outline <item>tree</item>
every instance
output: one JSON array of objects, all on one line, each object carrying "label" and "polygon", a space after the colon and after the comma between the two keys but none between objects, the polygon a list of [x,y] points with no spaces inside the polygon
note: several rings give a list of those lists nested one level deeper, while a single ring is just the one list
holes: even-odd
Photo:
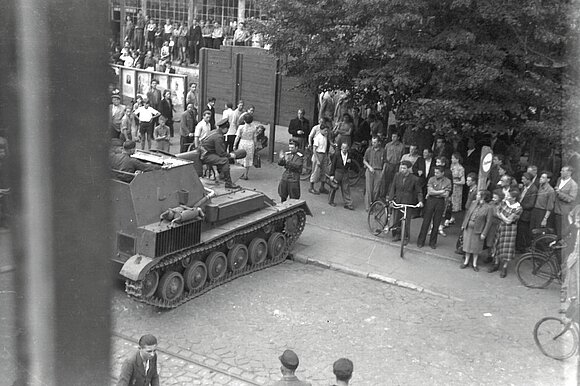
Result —
[{"label": "tree", "polygon": [[303,86],[317,92],[328,90],[344,90],[358,103],[390,102],[396,109],[396,117],[402,125],[424,128],[449,136],[516,129],[522,139],[539,136],[553,143],[570,143],[577,134],[578,118],[576,114],[579,93],[576,49],[580,24],[578,13],[580,1],[536,0],[505,1],[501,0],[337,0],[258,0],[266,18],[252,21],[252,27],[262,33],[273,54],[280,58],[286,73],[303,78]]}]

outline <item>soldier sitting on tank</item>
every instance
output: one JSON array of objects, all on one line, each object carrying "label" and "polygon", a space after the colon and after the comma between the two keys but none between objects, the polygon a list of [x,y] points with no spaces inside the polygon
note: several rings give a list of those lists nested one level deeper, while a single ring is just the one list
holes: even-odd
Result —
[{"label": "soldier sitting on tank", "polygon": [[224,136],[229,127],[229,122],[227,116],[216,123],[217,129],[212,131],[209,135],[202,140],[201,145],[201,159],[203,163],[209,166],[217,166],[218,171],[223,177],[225,181],[225,187],[231,189],[236,189],[241,187],[234,184],[231,179],[229,159],[235,159],[235,154],[226,152],[226,144],[224,140]]},{"label": "soldier sitting on tank", "polygon": [[136,144],[134,141],[128,140],[123,143],[123,149],[121,153],[113,154],[111,156],[111,166],[113,170],[124,172],[126,173],[116,173],[116,178],[124,182],[131,182],[134,177],[134,173],[138,171],[143,172],[160,169],[162,167],[158,165],[147,164],[130,156],[135,153]]}]

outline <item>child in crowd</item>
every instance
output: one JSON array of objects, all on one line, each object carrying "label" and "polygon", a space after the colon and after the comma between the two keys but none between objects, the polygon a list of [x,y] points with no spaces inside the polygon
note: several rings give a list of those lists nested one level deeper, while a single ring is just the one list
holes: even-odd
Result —
[{"label": "child in crowd", "polygon": [[166,123],[167,120],[165,116],[161,115],[159,118],[159,125],[155,127],[153,135],[155,142],[156,140],[157,149],[162,151],[169,152],[170,146],[169,135],[170,137],[170,130]]}]

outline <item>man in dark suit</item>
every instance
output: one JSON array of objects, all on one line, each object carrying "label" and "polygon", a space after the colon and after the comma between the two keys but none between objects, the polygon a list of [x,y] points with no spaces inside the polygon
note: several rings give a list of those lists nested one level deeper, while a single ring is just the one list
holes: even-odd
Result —
[{"label": "man in dark suit", "polygon": [[[348,171],[351,167],[352,163],[350,154],[349,153],[349,147],[348,143],[344,142],[341,145],[341,151],[334,154],[332,158],[331,168],[329,174],[330,180],[336,182],[340,187],[342,196],[345,203],[344,206],[345,209],[354,210],[350,193],[350,188],[348,175]],[[337,189],[333,189],[329,195],[329,204],[332,206],[336,206],[334,199]]]},{"label": "man in dark suit", "polygon": [[[399,168],[399,172],[395,174],[394,179],[387,197],[388,200],[392,200],[399,204],[419,205],[419,207],[423,207],[423,194],[421,185],[418,177],[411,173],[412,165],[410,161],[401,161]],[[407,219],[405,223],[405,238],[404,243],[407,244],[410,236],[410,226],[411,220],[414,216],[414,208],[407,208]],[[393,210],[393,224],[397,224],[403,214],[398,210]],[[397,231],[393,230],[393,241],[400,241],[401,237],[400,230]]]},{"label": "man in dark suit", "polygon": [[143,335],[139,341],[139,350],[134,354],[125,360],[121,372],[117,386],[159,386],[159,377],[157,369],[157,340],[155,336],[151,335]]},{"label": "man in dark suit", "polygon": [[215,97],[211,97],[208,99],[208,103],[204,110],[209,110],[211,113],[210,121],[209,121],[211,129],[212,130],[216,128],[215,113],[215,107],[216,99]]},{"label": "man in dark suit", "polygon": [[305,109],[298,109],[297,117],[291,120],[288,127],[288,132],[292,135],[292,139],[298,143],[298,149],[303,150],[307,144],[307,140],[309,136],[311,129],[310,122],[305,116]]},{"label": "man in dark suit", "polygon": [[190,64],[199,64],[199,55],[201,46],[202,36],[202,32],[201,28],[196,19],[194,19],[192,25],[189,30],[188,36],[189,48],[189,60]]},{"label": "man in dark suit", "polygon": [[531,245],[531,234],[530,223],[531,213],[535,205],[538,191],[537,187],[533,182],[533,175],[525,171],[522,176],[522,180],[523,188],[519,198],[519,202],[522,207],[523,211],[518,221],[517,226],[516,247],[516,251],[523,252]]},{"label": "man in dark suit", "polygon": [[569,225],[567,218],[568,214],[571,212],[575,205],[578,191],[578,184],[571,178],[573,171],[571,166],[566,165],[561,168],[561,175],[556,184],[554,189],[555,193],[554,220],[556,232],[559,238],[562,238],[568,234]]}]

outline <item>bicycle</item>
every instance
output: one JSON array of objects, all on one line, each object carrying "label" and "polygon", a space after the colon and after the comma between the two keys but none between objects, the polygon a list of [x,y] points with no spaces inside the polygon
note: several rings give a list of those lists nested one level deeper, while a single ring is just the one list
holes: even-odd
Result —
[{"label": "bicycle", "polygon": [[566,318],[561,318],[549,316],[541,319],[534,326],[533,334],[535,343],[543,354],[551,358],[558,360],[564,360],[570,358],[578,352],[578,326],[576,322],[578,309],[574,301],[566,313]]},{"label": "bicycle", "polygon": [[[406,233],[407,212],[409,208],[418,208],[419,204],[414,205],[397,203],[391,200],[386,203],[381,200],[376,200],[371,205],[368,214],[368,225],[370,230],[373,235],[378,236],[382,233],[387,233],[392,230],[401,232],[400,258],[404,258],[404,249]],[[393,210],[398,210],[402,213],[402,217],[394,225],[392,218]]]},{"label": "bicycle", "polygon": [[[548,235],[544,235],[537,239],[542,242],[533,243],[530,251],[522,255],[516,266],[516,273],[519,280],[523,285],[529,288],[545,288],[554,280],[562,283],[562,274],[559,253],[561,249],[566,248],[566,244],[562,241],[555,239],[555,235],[549,235],[553,240],[544,247],[544,243],[540,240]],[[542,249],[547,247],[547,250]]]}]

